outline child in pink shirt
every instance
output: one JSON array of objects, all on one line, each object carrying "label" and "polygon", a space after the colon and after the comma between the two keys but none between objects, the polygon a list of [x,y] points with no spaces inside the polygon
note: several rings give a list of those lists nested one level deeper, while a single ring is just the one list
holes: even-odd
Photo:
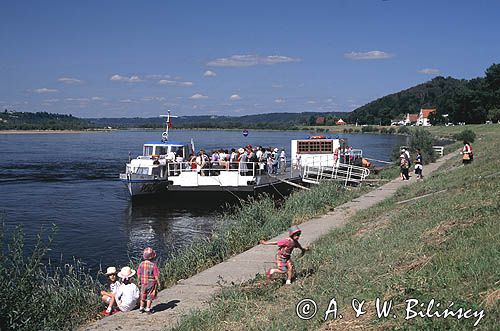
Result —
[{"label": "child in pink shirt", "polygon": [[277,268],[272,268],[267,271],[266,276],[269,281],[274,273],[287,273],[287,277],[286,284],[290,284],[293,276],[293,263],[291,259],[291,254],[294,248],[299,248],[302,252],[302,256],[309,248],[303,248],[298,241],[301,235],[301,231],[297,226],[293,226],[288,229],[289,234],[289,238],[282,239],[276,242],[271,242],[262,240],[260,243],[264,245],[278,245],[278,251],[276,257]]}]

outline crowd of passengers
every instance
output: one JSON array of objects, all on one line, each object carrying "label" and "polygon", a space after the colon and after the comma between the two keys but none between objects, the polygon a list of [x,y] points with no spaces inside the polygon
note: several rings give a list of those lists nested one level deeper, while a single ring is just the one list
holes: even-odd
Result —
[{"label": "crowd of passengers", "polygon": [[192,153],[185,159],[182,154],[181,150],[166,156],[166,160],[174,163],[173,175],[178,174],[181,167],[184,169],[190,169],[195,170],[203,176],[214,175],[218,175],[221,170],[232,170],[239,171],[241,175],[264,174],[277,174],[285,172],[286,168],[286,155],[285,150],[271,147],[265,148],[261,146],[255,147],[248,145],[246,147],[237,149],[233,148],[231,150],[225,149],[214,150],[208,154],[201,148],[196,155]]}]

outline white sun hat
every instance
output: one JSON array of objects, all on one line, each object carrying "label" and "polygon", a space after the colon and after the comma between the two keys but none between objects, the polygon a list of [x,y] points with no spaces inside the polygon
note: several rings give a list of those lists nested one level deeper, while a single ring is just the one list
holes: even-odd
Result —
[{"label": "white sun hat", "polygon": [[122,270],[118,273],[118,277],[122,278],[123,279],[127,279],[132,277],[135,275],[136,271],[127,266],[126,266],[121,269]]}]

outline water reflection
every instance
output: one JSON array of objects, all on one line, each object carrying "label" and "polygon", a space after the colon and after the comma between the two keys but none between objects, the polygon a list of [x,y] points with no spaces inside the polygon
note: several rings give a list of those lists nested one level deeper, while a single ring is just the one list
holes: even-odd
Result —
[{"label": "water reflection", "polygon": [[167,201],[158,201],[158,199],[154,199],[150,201],[131,201],[125,210],[124,221],[126,235],[128,238],[128,245],[127,250],[131,256],[140,256],[145,246],[152,246],[158,251],[158,255],[164,258],[168,257],[175,251],[189,244],[197,238],[206,237],[210,235],[214,224],[219,216],[221,212],[220,206],[214,204],[206,206],[201,206],[197,203],[193,203],[191,208],[173,208],[171,203]]}]

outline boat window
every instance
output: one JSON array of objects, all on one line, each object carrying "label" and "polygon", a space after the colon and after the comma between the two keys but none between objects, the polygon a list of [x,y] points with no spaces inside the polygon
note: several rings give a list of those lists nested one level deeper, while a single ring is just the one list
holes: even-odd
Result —
[{"label": "boat window", "polygon": [[136,174],[147,175],[149,174],[149,168],[147,167],[138,167],[136,171]]},{"label": "boat window", "polygon": [[168,153],[167,148],[167,146],[156,146],[156,153],[154,154],[161,155],[166,155]]},{"label": "boat window", "polygon": [[153,154],[153,146],[144,146],[144,151],[143,155],[148,156]]},{"label": "boat window", "polygon": [[326,154],[333,153],[333,141],[326,140],[309,140],[305,141],[298,141],[298,153],[303,154]]},{"label": "boat window", "polygon": [[[182,147],[178,146],[171,146],[171,152],[172,152],[176,154],[178,154],[176,153],[180,150],[182,151]],[[182,152],[180,153],[182,154]]]}]

